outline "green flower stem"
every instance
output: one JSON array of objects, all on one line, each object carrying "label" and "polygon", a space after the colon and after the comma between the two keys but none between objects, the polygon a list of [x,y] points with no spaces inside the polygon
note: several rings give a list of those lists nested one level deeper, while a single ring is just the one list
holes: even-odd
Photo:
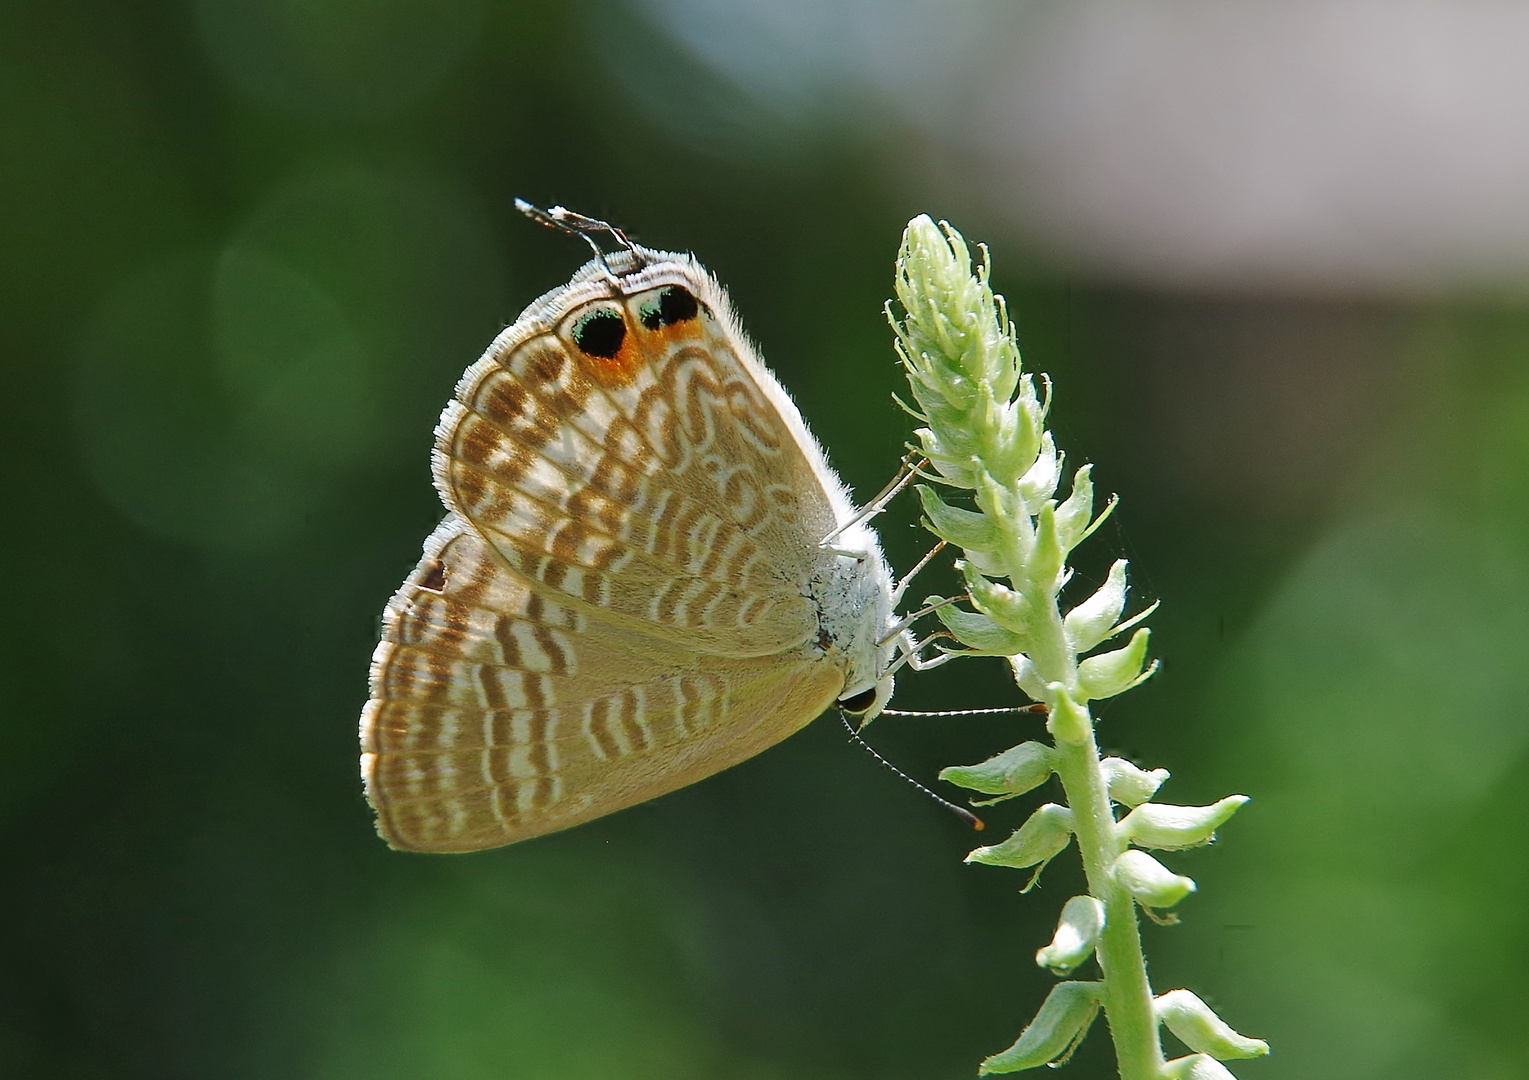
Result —
[{"label": "green flower stem", "polygon": [[1059,744],[1056,771],[1074,815],[1074,826],[1090,894],[1104,905],[1106,920],[1095,951],[1103,975],[1106,1019],[1115,1048],[1121,1080],[1156,1080],[1165,1061],[1153,1009],[1153,995],[1147,976],[1133,897],[1110,877],[1109,868],[1126,846],[1117,838],[1106,783],[1092,730],[1083,744]]},{"label": "green flower stem", "polygon": [[[1083,742],[1057,741],[1054,767],[1074,816],[1074,829],[1091,895],[1104,904],[1106,920],[1095,952],[1103,975],[1105,1015],[1115,1047],[1121,1080],[1156,1080],[1165,1062],[1141,943],[1134,898],[1112,879],[1108,869],[1128,845],[1117,834],[1107,783],[1092,725],[1087,725]],[[1077,659],[1067,640],[1059,607],[1053,595],[1032,602],[1033,629],[1026,654],[1043,683],[1063,685],[1074,700],[1079,696]],[[977,503],[1004,534],[1005,568],[1011,581],[1024,582],[1032,573],[1024,555],[1028,529],[1018,528],[1014,513],[992,513],[979,493]]]},{"label": "green flower stem", "polygon": [[[1153,609],[1124,620],[1127,563],[1118,559],[1096,592],[1064,614],[1060,602],[1069,552],[1096,528],[1090,467],[1076,470],[1067,499],[1056,495],[1063,462],[1044,423],[1047,406],[1022,368],[1003,302],[989,287],[986,264],[975,267],[960,233],[921,216],[908,224],[898,262],[897,292],[904,318],[889,315],[916,406],[906,408],[924,425],[915,432],[927,461],[924,475],[969,498],[976,510],[948,503],[931,485],[918,488],[927,528],[964,552],[960,565],[973,611],[942,603],[935,612],[961,647],[950,652],[1007,657],[1020,689],[1046,706],[1053,747],[1027,741],[976,766],[947,768],[940,776],[1000,802],[1034,788],[1053,771],[1062,781],[1067,805],[1044,804],[1008,840],[970,852],[967,862],[1040,871],[1076,837],[1092,897],[1069,900],[1053,945],[1037,952],[1037,962],[1063,975],[1094,954],[1103,975],[1098,983],[1059,983],[1014,1046],[981,1062],[982,1074],[1014,1072],[1062,1062],[1082,1038],[1102,1002],[1123,1080],[1162,1080],[1168,1074],[1159,1039],[1160,1023],[1178,1024],[1215,1057],[1265,1054],[1267,1044],[1236,1034],[1186,989],[1155,999],[1147,977],[1135,906],[1172,907],[1196,887],[1138,848],[1177,849],[1208,843],[1217,827],[1248,800],[1232,795],[1209,807],[1179,807],[1150,803],[1167,770],[1145,770],[1117,759],[1101,761],[1087,702],[1128,691],[1156,670],[1147,660],[1148,630],[1136,628],[1125,646],[1099,654],[1093,650],[1137,626]],[[1115,818],[1114,803],[1134,808],[1123,825]]]}]

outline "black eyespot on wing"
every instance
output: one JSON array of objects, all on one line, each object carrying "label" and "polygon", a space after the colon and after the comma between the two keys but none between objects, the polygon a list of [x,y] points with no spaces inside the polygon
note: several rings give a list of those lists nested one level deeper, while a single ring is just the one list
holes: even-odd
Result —
[{"label": "black eyespot on wing", "polygon": [[574,342],[585,354],[606,359],[614,358],[620,350],[626,334],[625,321],[619,312],[608,308],[602,308],[589,313],[579,320],[573,331]]},{"label": "black eyespot on wing", "polygon": [[877,692],[875,686],[838,700],[839,707],[846,712],[853,714],[863,713],[875,703]]},{"label": "black eyespot on wing", "polygon": [[439,559],[433,560],[425,575],[419,584],[419,588],[439,593],[444,591],[447,583],[446,570],[444,565]]},{"label": "black eyespot on wing", "polygon": [[679,322],[688,321],[696,317],[699,309],[699,303],[696,297],[682,286],[670,285],[662,289],[659,295],[658,315],[662,325],[672,325]]},{"label": "black eyespot on wing", "polygon": [[652,330],[695,319],[701,306],[694,295],[681,286],[669,285],[661,289],[655,301],[643,306],[639,313],[639,320],[645,329]]}]

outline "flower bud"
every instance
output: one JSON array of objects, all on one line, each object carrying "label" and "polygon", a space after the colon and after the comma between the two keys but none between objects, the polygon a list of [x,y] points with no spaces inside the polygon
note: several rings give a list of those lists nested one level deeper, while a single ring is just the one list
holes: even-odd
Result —
[{"label": "flower bud", "polygon": [[[974,496],[979,508],[995,522],[995,526],[1004,538],[1005,576],[1010,574],[1009,562],[1016,559],[1021,567],[1029,558],[1034,542],[1034,523],[1018,502],[1016,492],[998,481],[985,466],[989,463],[974,458],[974,468],[978,474]],[[1014,584],[1023,592],[1027,579],[1014,578]]]},{"label": "flower bud", "polygon": [[1127,592],[1126,560],[1116,560],[1111,567],[1106,582],[1093,594],[1066,614],[1064,626],[1069,645],[1073,652],[1080,655],[1091,650],[1107,638],[1122,614]]},{"label": "flower bud", "polygon": [[[1023,651],[1026,642],[1022,636],[1000,626],[987,616],[977,612],[968,612],[952,605],[936,609],[936,615],[961,643],[975,652],[1003,656],[1011,656]],[[939,597],[930,597],[926,602],[932,604],[938,601]]]},{"label": "flower bud", "polygon": [[1266,1042],[1241,1035],[1229,1027],[1196,995],[1186,989],[1176,989],[1155,997],[1153,1007],[1157,1019],[1192,1050],[1222,1060],[1257,1057],[1270,1053]]},{"label": "flower bud", "polygon": [[1060,975],[1068,974],[1092,955],[1105,921],[1105,912],[1102,902],[1091,896],[1084,895],[1071,898],[1064,906],[1051,944],[1036,953],[1036,963]]},{"label": "flower bud", "polygon": [[1032,611],[1031,606],[1022,594],[979,574],[966,561],[958,564],[965,578],[972,600],[973,606],[993,620],[997,625],[1016,634],[1025,635],[1031,631]]},{"label": "flower bud", "polygon": [[1116,881],[1130,892],[1137,901],[1150,908],[1171,908],[1197,888],[1192,879],[1171,872],[1153,857],[1139,850],[1127,850],[1112,863],[1111,872]]},{"label": "flower bud", "polygon": [[1042,702],[1047,699],[1048,685],[1041,677],[1028,657],[1022,654],[1016,654],[1009,658],[1014,681],[1033,701]]},{"label": "flower bud", "polygon": [[1214,839],[1214,831],[1250,799],[1244,795],[1231,795],[1209,806],[1181,806],[1147,802],[1136,807],[1118,823],[1117,830],[1122,837],[1141,847],[1168,850],[1178,850],[1207,844]]},{"label": "flower bud", "polygon": [[998,797],[977,805],[996,803],[1029,791],[1047,779],[1053,771],[1055,752],[1049,747],[1036,741],[1027,741],[977,765],[962,767],[947,767],[938,774],[940,779],[971,790]]},{"label": "flower bud", "polygon": [[1086,742],[1092,730],[1092,719],[1086,707],[1074,701],[1061,683],[1051,683],[1046,688],[1049,707],[1047,724],[1048,730],[1058,742],[1076,745]]},{"label": "flower bud", "polygon": [[1053,505],[1047,504],[1042,507],[1036,517],[1035,541],[1025,569],[1027,579],[1037,587],[1054,593],[1055,587],[1065,562],[1066,552],[1062,546],[1057,531]]},{"label": "flower bud", "polygon": [[971,488],[975,486],[975,478],[970,462],[970,455],[962,453],[962,448],[949,446],[933,429],[925,427],[914,431],[922,450],[936,470],[946,482],[956,487]]},{"label": "flower bud", "polygon": [[1236,1080],[1232,1073],[1212,1057],[1204,1054],[1195,1054],[1167,1062],[1161,1074],[1162,1080]]},{"label": "flower bud", "polygon": [[1106,757],[1100,763],[1107,781],[1109,797],[1115,802],[1125,806],[1135,807],[1149,800],[1157,790],[1171,775],[1167,769],[1143,770],[1127,760],[1116,757]]},{"label": "flower bud", "polygon": [[[980,453],[984,468],[1002,485],[1023,492],[1024,477],[1035,471],[1038,451],[1044,457],[1051,434],[1042,430],[1042,419],[1033,405],[1033,390],[1026,379],[1019,398],[1012,402],[999,399],[1000,387],[983,384],[985,407],[981,416],[972,427],[988,436]],[[1032,399],[1027,402],[1024,396],[1027,388]]]},{"label": "flower bud", "polygon": [[979,1075],[1009,1073],[1065,1061],[1086,1034],[1098,1011],[1102,997],[1102,983],[1069,982],[1058,983],[1013,1046],[984,1060],[979,1067]]},{"label": "flower bud", "polygon": [[1054,493],[1060,477],[1061,459],[1055,447],[1052,432],[1044,431],[1041,437],[1041,445],[1035,461],[1018,481],[1018,494],[1028,513],[1035,514]]},{"label": "flower bud", "polygon": [[1058,535],[1064,549],[1071,551],[1089,532],[1093,505],[1093,488],[1091,480],[1091,465],[1084,465],[1075,472],[1069,497],[1056,508],[1056,518]]},{"label": "flower bud", "polygon": [[1085,701],[1112,697],[1130,688],[1150,675],[1156,668],[1155,662],[1149,670],[1142,672],[1150,635],[1150,629],[1142,628],[1133,635],[1128,645],[1121,649],[1088,658],[1079,664],[1078,681],[1080,695]]},{"label": "flower bud", "polygon": [[1067,847],[1072,837],[1073,817],[1071,810],[1060,805],[1048,803],[1038,808],[1024,824],[1000,844],[976,848],[967,855],[964,862],[1019,868],[1045,863]]},{"label": "flower bud", "polygon": [[1002,542],[990,517],[980,513],[951,506],[943,501],[934,489],[926,485],[919,485],[916,489],[930,529],[939,537],[967,551],[977,550],[988,552],[996,550]]}]

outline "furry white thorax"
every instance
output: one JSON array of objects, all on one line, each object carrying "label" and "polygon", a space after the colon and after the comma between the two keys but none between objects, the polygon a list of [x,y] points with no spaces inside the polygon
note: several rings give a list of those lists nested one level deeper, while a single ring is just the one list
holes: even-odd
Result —
[{"label": "furry white thorax", "polygon": [[[874,688],[876,697],[868,709],[854,711],[868,721],[877,715],[892,695],[893,677],[886,673],[894,658],[895,646],[892,641],[878,648],[877,641],[888,635],[892,620],[892,585],[890,572],[874,531],[860,523],[836,537],[832,549],[823,549],[809,584],[809,595],[817,609],[820,629],[831,650],[842,654],[846,678],[840,701]],[[860,559],[845,555],[842,551],[864,552]]]}]

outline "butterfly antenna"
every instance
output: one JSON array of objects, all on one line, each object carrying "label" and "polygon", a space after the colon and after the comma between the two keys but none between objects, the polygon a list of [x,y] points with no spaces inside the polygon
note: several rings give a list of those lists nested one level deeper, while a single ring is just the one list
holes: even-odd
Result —
[{"label": "butterfly antenna", "polygon": [[627,236],[623,230],[605,221],[589,217],[559,206],[543,210],[518,197],[513,201],[518,211],[537,223],[581,238],[590,246],[601,265],[613,281],[616,277],[606,260],[606,254],[593,237],[595,233],[607,233],[637,259],[640,266],[644,261],[640,250]]},{"label": "butterfly antenna", "polygon": [[932,711],[912,710],[902,710],[887,708],[882,709],[878,715],[917,717],[952,717],[956,716],[1040,713],[1045,713],[1048,709],[1043,703],[1019,706]]},{"label": "butterfly antenna", "polygon": [[853,741],[857,743],[878,762],[905,781],[965,821],[976,831],[982,831],[986,824],[974,814],[964,808],[945,799],[898,768],[881,755],[863,739],[841,710],[841,720]]}]

